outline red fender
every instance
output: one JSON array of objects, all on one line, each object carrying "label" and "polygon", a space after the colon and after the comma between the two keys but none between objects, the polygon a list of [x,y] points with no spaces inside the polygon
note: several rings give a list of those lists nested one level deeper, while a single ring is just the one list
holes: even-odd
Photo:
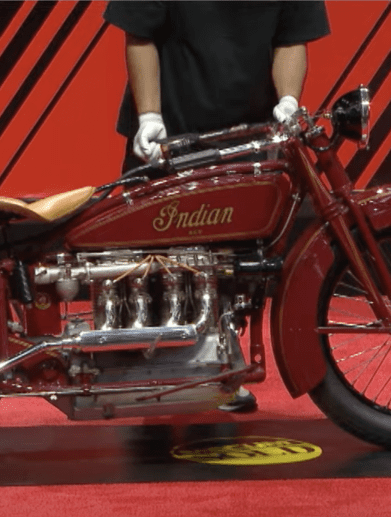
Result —
[{"label": "red fender", "polygon": [[[281,281],[272,303],[271,318],[271,327],[272,339],[276,361],[285,385],[293,397],[297,397],[313,389],[325,376],[326,366],[316,330],[318,322],[318,302],[323,283],[334,259],[334,255],[330,242],[330,237],[325,227],[316,222],[306,230],[289,253],[284,265]],[[391,226],[391,190],[383,187],[353,194],[362,207],[371,226],[377,231]]]},{"label": "red fender", "polygon": [[273,299],[271,313],[271,325],[272,341],[276,360],[280,373],[287,388],[293,397],[297,397],[307,392],[316,386],[323,378],[326,372],[326,366],[316,330],[318,325],[317,316],[317,309],[320,292],[326,275],[333,262],[334,257],[328,236],[324,228],[318,224],[314,224],[307,229],[290,252],[284,265],[282,276],[276,295]]}]

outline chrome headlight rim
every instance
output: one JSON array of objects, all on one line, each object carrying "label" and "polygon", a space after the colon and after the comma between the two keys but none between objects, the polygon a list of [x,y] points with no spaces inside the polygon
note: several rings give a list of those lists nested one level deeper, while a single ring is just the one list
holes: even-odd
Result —
[{"label": "chrome headlight rim", "polygon": [[331,118],[335,133],[357,143],[360,148],[365,148],[368,144],[369,139],[370,101],[370,93],[368,88],[361,84],[357,89],[346,93],[337,100],[333,105],[331,111]]}]

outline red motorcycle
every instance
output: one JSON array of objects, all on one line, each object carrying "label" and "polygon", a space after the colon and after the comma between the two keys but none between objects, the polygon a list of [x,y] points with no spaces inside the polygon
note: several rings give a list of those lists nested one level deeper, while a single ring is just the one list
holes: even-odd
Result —
[{"label": "red motorcycle", "polygon": [[[266,376],[262,332],[266,297],[272,297],[270,324],[275,357],[285,385],[294,398],[307,392],[326,415],[346,430],[367,441],[386,447],[391,446],[391,190],[385,187],[356,192],[337,156],[338,143],[345,137],[366,146],[370,103],[368,90],[362,86],[340,98],[329,112],[311,116],[302,107],[287,124],[250,124],[208,133],[182,135],[162,142],[163,159],[135,168],[117,181],[97,188],[89,187],[32,202],[0,197],[2,240],[0,250],[0,396],[41,396],[75,420],[204,411],[228,401],[242,383],[262,382]],[[290,246],[290,236],[305,196],[310,199],[316,218]],[[239,338],[248,325],[249,361],[245,361]],[[332,136],[317,121],[322,117],[331,119]]]}]

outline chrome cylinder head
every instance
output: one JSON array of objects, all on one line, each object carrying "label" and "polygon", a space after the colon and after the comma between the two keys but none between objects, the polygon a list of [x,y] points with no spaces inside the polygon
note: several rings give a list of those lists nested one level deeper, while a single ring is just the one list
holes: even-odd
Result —
[{"label": "chrome cylinder head", "polygon": [[152,298],[148,292],[148,279],[143,277],[140,278],[129,278],[128,282],[130,289],[130,295],[128,299],[130,312],[130,317],[127,322],[126,326],[127,328],[140,329],[151,324],[151,318],[150,307],[152,300]]},{"label": "chrome cylinder head", "polygon": [[95,328],[98,330],[111,330],[118,327],[119,322],[118,319],[120,301],[115,284],[111,280],[107,279],[102,282],[95,283],[93,287],[94,307],[94,318]]},{"label": "chrome cylinder head", "polygon": [[176,272],[163,274],[162,277],[164,291],[163,300],[162,325],[173,326],[180,325],[183,321],[184,318],[183,313],[183,304],[185,299],[185,295],[183,291],[183,274],[178,271]]}]

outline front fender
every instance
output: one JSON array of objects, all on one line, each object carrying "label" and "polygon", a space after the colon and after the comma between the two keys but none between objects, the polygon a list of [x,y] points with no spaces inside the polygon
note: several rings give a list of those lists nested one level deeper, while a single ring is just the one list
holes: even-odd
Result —
[{"label": "front fender", "polygon": [[[318,323],[318,303],[326,276],[334,260],[334,255],[330,235],[326,228],[319,223],[314,223],[303,233],[289,253],[284,265],[281,281],[272,303],[271,316],[271,329],[274,352],[279,371],[287,388],[293,397],[297,397],[313,389],[324,378],[326,366],[316,330]],[[355,200],[362,208],[371,227],[376,231],[391,227],[391,188],[383,187],[354,193]]]},{"label": "front fender", "polygon": [[272,302],[271,315],[271,331],[275,358],[281,375],[286,386],[293,397],[297,397],[307,392],[316,386],[323,378],[326,372],[326,366],[316,330],[318,323],[318,301],[326,275],[333,262],[334,258],[329,238],[324,227],[319,224],[313,224],[304,232],[290,252],[285,262],[280,283]]}]

